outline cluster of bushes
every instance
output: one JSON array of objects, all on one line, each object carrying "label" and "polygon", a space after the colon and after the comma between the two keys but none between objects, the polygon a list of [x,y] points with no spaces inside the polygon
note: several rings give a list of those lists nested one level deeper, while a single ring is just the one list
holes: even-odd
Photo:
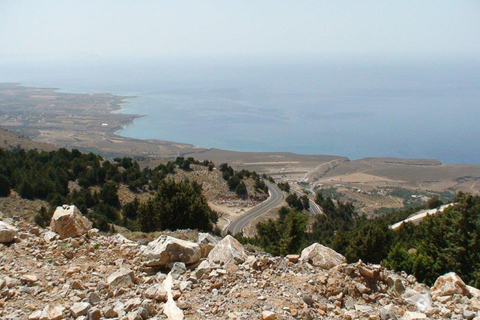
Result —
[{"label": "cluster of bushes", "polygon": [[206,160],[205,160],[201,162],[197,160],[196,161],[193,157],[189,157],[185,159],[184,157],[177,157],[175,163],[179,168],[186,171],[190,171],[191,169],[190,165],[193,164],[198,165],[202,165],[209,168],[207,170],[212,171],[214,167],[214,163],[210,161]]},{"label": "cluster of bushes", "polygon": [[[105,160],[101,157],[92,153],[84,154],[75,149],[71,151],[63,148],[56,151],[48,152],[17,150],[13,151],[0,149],[0,196],[8,196],[13,189],[24,198],[46,200],[51,208],[42,207],[35,217],[35,221],[44,228],[48,224],[56,207],[65,203],[74,204],[101,230],[107,231],[112,223],[135,230],[152,231],[161,229],[196,228],[203,230],[211,230],[212,222],[217,221],[216,213],[212,212],[206,204],[206,200],[201,194],[201,185],[184,181],[177,184],[173,182],[165,182],[167,176],[174,173],[177,167],[190,171],[190,164],[206,165],[212,171],[213,163],[206,161],[200,162],[190,158],[177,158],[175,162],[163,163],[152,169],[148,168],[141,169],[138,163],[131,158],[116,158],[112,161]],[[118,187],[121,183],[127,185],[132,192],[157,192],[153,206],[150,202],[142,206],[136,198],[122,207],[118,195]],[[151,224],[144,222],[149,219],[148,214],[154,220],[160,217],[161,223]],[[79,187],[70,192],[69,182],[77,181]],[[172,207],[165,204],[181,201],[183,206]],[[164,205],[158,205],[159,199],[163,199]],[[147,208],[155,208],[155,213]],[[204,216],[209,217],[205,222]],[[189,215],[187,220],[185,214]]]},{"label": "cluster of bushes", "polygon": [[[138,209],[135,217],[140,229],[145,232],[167,229],[173,230],[177,229],[190,228],[205,231],[211,231],[218,218],[217,213],[208,206],[206,198],[202,194],[202,189],[200,184],[186,180],[178,183],[173,180],[168,180],[162,182],[154,198],[142,204],[136,204]],[[126,211],[124,215],[128,216]]]},{"label": "cluster of bushes", "polygon": [[299,211],[306,210],[308,210],[310,206],[309,203],[309,199],[307,195],[297,196],[297,194],[293,193],[287,196],[285,200],[289,206],[290,207],[295,209]]},{"label": "cluster of bushes", "polygon": [[278,183],[277,184],[278,188],[288,193],[290,192],[290,186],[288,182],[280,182]]},{"label": "cluster of bushes", "polygon": [[37,198],[42,199],[52,198],[57,195],[64,196],[68,194],[68,181],[74,179],[76,174],[70,164],[79,156],[86,162],[92,163],[95,159],[86,155],[80,156],[80,153],[72,153],[64,149],[54,153],[39,153],[35,151],[31,151],[27,152],[23,150],[15,152],[0,149],[0,196],[8,196],[12,188],[16,191],[24,198],[29,199],[33,199]]},{"label": "cluster of bushes", "polygon": [[282,208],[279,212],[279,219],[275,221],[271,220],[257,224],[257,237],[240,240],[258,245],[273,254],[298,253],[305,247],[315,242],[324,244],[343,254],[349,262],[355,262],[361,259],[366,262],[377,263],[398,271],[403,270],[416,276],[418,280],[430,285],[442,274],[453,271],[460,275],[469,285],[480,286],[480,197],[459,193],[455,200],[456,204],[446,209],[443,213],[427,217],[417,226],[410,223],[404,224],[400,229],[393,231],[389,226],[408,217],[421,209],[440,205],[439,201],[435,199],[420,207],[390,213],[371,220],[356,215],[354,208],[351,203],[334,202],[331,198],[318,194],[315,202],[322,207],[325,214],[316,216],[311,227],[306,228],[305,216],[295,208]]},{"label": "cluster of bushes", "polygon": [[276,220],[269,219],[268,221],[262,222],[257,224],[257,235],[254,239],[242,238],[239,240],[245,243],[250,243],[261,246],[268,252],[274,255],[285,255],[289,253],[293,253],[298,252],[308,244],[308,239],[304,236],[308,221],[308,215],[293,208],[282,207],[278,213],[278,219]]},{"label": "cluster of bushes", "polygon": [[251,172],[247,170],[236,171],[230,166],[226,163],[224,163],[219,166],[219,170],[222,172],[222,176],[225,181],[227,181],[230,190],[235,192],[239,196],[244,198],[248,196],[247,188],[244,179],[250,178],[254,179],[255,183],[254,187],[258,191],[266,193],[268,192],[268,188],[257,173],[255,171]]},{"label": "cluster of bushes", "polygon": [[68,181],[77,181],[82,188],[102,185],[107,182],[124,183],[133,191],[143,189],[156,190],[158,183],[164,179],[167,174],[174,172],[175,164],[171,162],[160,165],[153,169],[146,168],[141,171],[137,162],[128,157],[122,158],[117,158],[112,162],[92,153],[84,154],[74,148],[71,152],[62,148],[56,151],[48,152],[39,152],[35,150],[25,151],[26,150],[12,151],[0,149],[0,176],[1,186],[0,195],[7,196],[12,189],[18,192],[23,198],[48,200],[68,196]]},{"label": "cluster of bushes", "polygon": [[430,284],[434,282],[437,276],[453,270],[466,282],[476,287],[480,287],[480,197],[467,194],[459,193],[456,200],[456,204],[446,209],[440,214],[428,217],[417,226],[410,224],[405,225],[397,231],[392,232],[392,238],[387,250],[388,254],[384,262],[385,266],[398,270],[403,270],[414,275]]},{"label": "cluster of bushes", "polygon": [[442,192],[432,197],[432,192],[417,191],[398,187],[389,190],[388,194],[392,196],[400,198],[403,200],[403,204],[405,208],[419,206],[423,205],[424,200],[421,199],[424,197],[431,197],[430,200],[435,199],[442,202],[450,202],[454,199],[455,195],[448,191]]}]

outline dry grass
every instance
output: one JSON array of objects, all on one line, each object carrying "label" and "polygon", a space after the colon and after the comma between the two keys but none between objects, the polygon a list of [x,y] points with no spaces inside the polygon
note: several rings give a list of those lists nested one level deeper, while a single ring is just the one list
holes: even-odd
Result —
[{"label": "dry grass", "polygon": [[45,201],[39,200],[33,200],[23,199],[14,191],[12,191],[9,197],[0,197],[0,210],[5,216],[13,218],[20,218],[29,222],[32,222],[34,217],[38,212],[42,206],[48,208],[49,204]]}]

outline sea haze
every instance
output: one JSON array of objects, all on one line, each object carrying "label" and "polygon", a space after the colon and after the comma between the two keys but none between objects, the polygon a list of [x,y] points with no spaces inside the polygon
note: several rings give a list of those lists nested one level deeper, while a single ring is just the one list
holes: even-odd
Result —
[{"label": "sea haze", "polygon": [[144,139],[149,138],[189,143],[200,146],[242,151],[288,151],[305,154],[329,154],[346,156],[352,159],[367,157],[433,158],[448,163],[480,163],[480,63],[443,61],[416,62],[353,62],[345,61],[277,62],[237,60],[201,61],[189,60],[122,60],[110,61],[97,59],[71,62],[28,63],[1,62],[0,82],[16,82],[30,86],[57,87],[63,91],[86,93],[106,92],[136,96],[125,104],[122,112],[147,115],[118,133],[123,136]]}]

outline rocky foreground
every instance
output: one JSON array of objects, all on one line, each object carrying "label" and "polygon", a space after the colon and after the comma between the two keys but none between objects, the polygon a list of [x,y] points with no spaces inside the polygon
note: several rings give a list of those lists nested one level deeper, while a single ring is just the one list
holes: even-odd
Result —
[{"label": "rocky foreground", "polygon": [[0,216],[0,319],[54,320],[59,319],[304,319],[480,319],[480,291],[467,285],[453,272],[440,277],[432,288],[417,282],[413,276],[388,270],[380,266],[361,263],[347,264],[343,256],[317,243],[307,248],[299,255],[290,255],[286,257],[273,257],[266,254],[251,255],[231,236],[219,240],[207,234],[200,234],[196,243],[163,235],[146,245],[140,245],[120,235],[102,235],[73,207],[58,207],[49,229],[43,229],[23,221],[17,221]]}]

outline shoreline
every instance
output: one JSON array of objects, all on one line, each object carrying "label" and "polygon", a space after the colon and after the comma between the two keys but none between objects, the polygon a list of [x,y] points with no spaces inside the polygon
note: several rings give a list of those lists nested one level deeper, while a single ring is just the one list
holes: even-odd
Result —
[{"label": "shoreline", "polygon": [[[427,196],[435,193],[464,191],[480,195],[480,164],[447,164],[431,159],[406,159],[386,157],[374,157],[352,160],[346,157],[331,155],[307,155],[288,152],[258,152],[234,151],[196,146],[191,144],[152,139],[136,139],[122,136],[118,134],[124,127],[135,123],[135,119],[146,115],[118,113],[131,97],[106,94],[79,94],[59,93],[52,89],[26,87],[4,84],[0,84],[0,126],[28,137],[35,141],[69,149],[78,149],[83,152],[94,152],[106,158],[125,157],[135,158],[144,167],[154,167],[168,160],[173,160],[177,157],[192,157],[199,161],[208,160],[216,164],[227,163],[237,170],[244,169],[271,176],[277,181],[286,181],[294,185],[307,188],[313,192],[320,190],[330,190],[334,196],[343,201],[351,201],[364,212],[368,214],[375,210],[400,205],[398,198],[392,197],[391,192],[398,192],[406,197],[403,201],[411,201],[410,195],[419,195]],[[51,104],[51,108],[44,107]]]},{"label": "shoreline", "polygon": [[[69,90],[60,88],[36,87],[25,86],[18,82],[0,83],[0,91],[4,86],[13,88],[40,91],[44,90],[55,95],[67,95],[80,97],[85,96],[94,98],[99,97],[110,99],[106,107],[101,110],[95,115],[110,115],[119,122],[117,127],[108,126],[104,128],[113,139],[123,139],[140,142],[149,143],[170,144],[178,146],[183,146],[207,151],[215,150],[228,153],[263,154],[289,154],[304,157],[326,157],[347,159],[349,161],[373,160],[397,162],[403,163],[410,162],[414,162],[418,163],[425,162],[427,166],[436,163],[446,165],[480,165],[475,163],[447,163],[437,159],[421,158],[407,158],[384,156],[371,156],[359,158],[351,158],[334,154],[298,153],[286,150],[280,151],[256,151],[227,149],[212,147],[204,147],[186,142],[182,142],[153,138],[149,139],[141,138],[134,138],[118,134],[129,126],[136,125],[135,120],[141,118],[149,116],[145,114],[124,113],[128,108],[129,99],[135,99],[141,97],[137,95],[112,94],[107,92],[97,93],[81,93],[69,92]],[[8,124],[3,126],[8,128]],[[19,131],[14,128],[9,129]]]}]

